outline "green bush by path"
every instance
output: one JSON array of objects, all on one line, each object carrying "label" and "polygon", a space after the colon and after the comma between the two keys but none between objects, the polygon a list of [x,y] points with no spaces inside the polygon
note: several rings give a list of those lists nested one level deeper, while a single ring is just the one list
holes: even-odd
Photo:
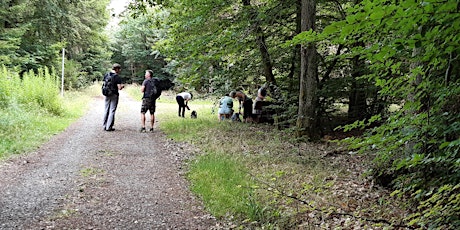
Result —
[{"label": "green bush by path", "polygon": [[0,69],[0,108],[4,108],[8,107],[9,103],[13,101],[17,98],[19,89],[21,85],[21,81],[18,74],[14,72],[10,71],[4,66],[3,65]]},{"label": "green bush by path", "polygon": [[59,78],[52,72],[51,72],[46,68],[38,70],[38,74],[30,71],[20,76],[17,72],[7,69],[3,66],[0,70],[0,106],[4,108],[8,106],[12,103],[17,103],[46,110],[48,112],[55,115],[60,115],[63,111],[61,99],[59,96]]},{"label": "green bush by path", "polygon": [[58,92],[60,92],[58,78],[54,74],[49,72],[47,68],[43,69],[44,70],[39,70],[37,74],[31,71],[23,75],[20,87],[17,92],[18,97],[21,104],[32,104],[39,107],[44,109],[48,112],[55,115],[60,115],[63,111],[61,99]]},{"label": "green bush by path", "polygon": [[96,94],[95,86],[91,87],[85,92],[66,92],[63,98],[59,96],[59,90],[57,81],[57,77],[45,70],[37,75],[31,72],[24,75],[22,80],[15,71],[10,71],[3,67],[0,70],[0,158],[5,158],[15,154],[19,154],[34,149],[46,141],[53,135],[63,130],[86,111],[90,96]]}]

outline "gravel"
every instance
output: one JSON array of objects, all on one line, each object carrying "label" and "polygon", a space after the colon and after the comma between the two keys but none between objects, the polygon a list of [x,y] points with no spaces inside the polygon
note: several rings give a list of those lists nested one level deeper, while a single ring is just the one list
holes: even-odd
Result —
[{"label": "gravel", "polygon": [[192,155],[195,150],[183,143],[176,143],[168,139],[158,130],[153,133],[138,133],[140,125],[140,103],[129,98],[122,91],[116,117],[115,126],[116,130],[112,132],[102,131],[103,97],[95,98],[90,109],[84,116],[61,133],[52,137],[50,141],[33,152],[14,157],[0,163],[0,229],[220,229],[225,228],[215,218],[204,210],[200,200],[189,191],[187,182],[184,178],[183,161]]}]

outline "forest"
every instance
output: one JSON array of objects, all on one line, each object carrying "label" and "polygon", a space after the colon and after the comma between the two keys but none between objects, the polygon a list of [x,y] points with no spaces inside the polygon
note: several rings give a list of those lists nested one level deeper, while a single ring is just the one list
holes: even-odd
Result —
[{"label": "forest", "polygon": [[[133,0],[120,15],[111,14],[108,8],[110,0],[3,0],[0,4],[0,66],[23,76],[46,68],[61,72],[62,50],[65,50],[65,90],[81,90],[100,80],[112,63],[119,63],[124,67],[121,75],[125,83],[141,83],[145,69],[153,69],[157,78],[173,80],[178,90],[190,90],[200,97],[214,100],[233,90],[239,90],[254,97],[260,85],[268,88],[269,107],[274,119],[273,128],[291,130],[293,137],[300,141],[314,142],[327,139],[347,146],[347,150],[374,157],[369,173],[378,184],[391,190],[394,195],[405,199],[415,212],[409,219],[412,226],[426,228],[454,229],[460,226],[460,2],[451,0],[399,1],[392,0],[330,1],[302,0]],[[0,82],[0,108],[7,106],[8,86]],[[108,25],[110,17],[120,17],[119,25]]]}]

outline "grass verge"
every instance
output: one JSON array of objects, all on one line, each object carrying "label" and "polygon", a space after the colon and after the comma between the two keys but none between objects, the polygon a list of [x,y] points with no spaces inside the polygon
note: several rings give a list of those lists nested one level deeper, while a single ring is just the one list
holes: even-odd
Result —
[{"label": "grass verge", "polygon": [[190,108],[198,112],[198,119],[191,119],[189,110],[184,118],[179,118],[173,92],[164,92],[162,97],[157,101],[156,118],[159,123],[159,128],[171,138],[177,141],[190,143],[202,152],[190,161],[187,175],[193,192],[203,199],[205,206],[214,216],[228,220],[246,228],[279,229],[355,228],[356,226],[385,228],[396,222],[400,223],[405,210],[400,209],[397,202],[384,191],[372,187],[361,175],[365,171],[368,160],[365,156],[361,156],[345,154],[336,146],[323,143],[307,143],[296,141],[289,130],[280,131],[269,125],[228,122],[219,122],[216,114],[212,114],[213,101],[192,100],[189,104]]},{"label": "grass verge", "polygon": [[87,109],[88,103],[93,95],[98,95],[99,91],[98,86],[93,86],[82,92],[66,92],[62,101],[63,111],[62,115],[58,116],[48,113],[44,109],[34,106],[12,103],[6,108],[0,109],[0,159],[4,159],[12,155],[29,151],[39,146],[48,140],[52,136],[62,131],[78,118],[82,116]]}]

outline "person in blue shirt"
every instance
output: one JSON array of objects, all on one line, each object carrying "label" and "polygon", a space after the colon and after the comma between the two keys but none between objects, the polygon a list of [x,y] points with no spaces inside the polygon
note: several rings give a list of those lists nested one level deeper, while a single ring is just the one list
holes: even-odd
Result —
[{"label": "person in blue shirt", "polygon": [[234,111],[233,110],[233,99],[228,95],[230,94],[226,94],[223,98],[221,98],[219,102],[218,117],[219,121],[221,121],[225,119],[230,119]]}]

